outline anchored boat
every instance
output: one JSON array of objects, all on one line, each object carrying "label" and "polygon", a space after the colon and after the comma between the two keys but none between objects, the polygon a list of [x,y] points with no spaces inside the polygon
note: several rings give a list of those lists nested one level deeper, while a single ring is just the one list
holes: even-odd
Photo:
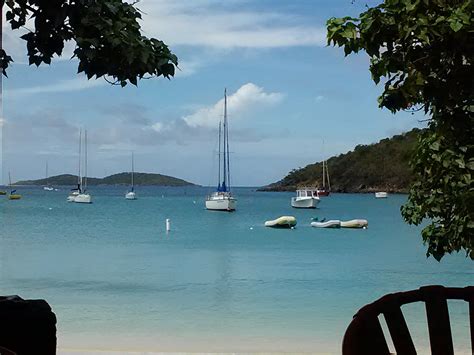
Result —
[{"label": "anchored boat", "polygon": [[134,190],[134,155],[132,151],[132,162],[131,181],[131,187],[130,191],[127,192],[125,196],[125,199],[130,200],[136,200],[136,194]]},{"label": "anchored boat", "polygon": [[[206,197],[205,205],[207,210],[228,211],[235,211],[236,207],[236,200],[231,193],[230,184],[230,170],[229,147],[228,125],[227,112],[227,102],[226,89],[224,92],[224,113],[223,124],[219,123],[219,137],[218,160],[218,185],[216,191]],[[221,170],[222,172],[222,183],[221,180]]]},{"label": "anchored boat", "polygon": [[297,222],[295,217],[291,216],[282,216],[278,218],[273,220],[266,221],[265,224],[266,227],[281,228],[292,228],[296,226]]},{"label": "anchored boat", "polygon": [[318,196],[318,190],[313,188],[301,188],[296,191],[296,197],[291,197],[291,206],[295,208],[316,208],[320,200]]}]

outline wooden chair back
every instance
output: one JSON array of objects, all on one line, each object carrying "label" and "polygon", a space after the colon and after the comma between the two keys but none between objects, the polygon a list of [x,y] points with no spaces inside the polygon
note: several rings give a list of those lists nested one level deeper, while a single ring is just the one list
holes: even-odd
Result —
[{"label": "wooden chair back", "polygon": [[378,316],[383,314],[397,355],[416,355],[417,353],[406,322],[401,309],[401,305],[417,302],[424,302],[426,310],[430,344],[432,355],[454,355],[454,350],[447,301],[448,299],[463,300],[469,303],[469,313],[471,348],[474,355],[474,286],[460,288],[437,286],[426,286],[416,290],[388,294],[376,301],[361,308],[354,317],[345,333],[343,341],[343,355],[389,355],[390,353]]}]

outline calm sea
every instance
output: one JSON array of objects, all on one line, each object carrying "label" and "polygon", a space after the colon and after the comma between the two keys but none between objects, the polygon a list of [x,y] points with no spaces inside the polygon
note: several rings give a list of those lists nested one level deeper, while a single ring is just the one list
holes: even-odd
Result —
[{"label": "calm sea", "polygon": [[[294,210],[289,205],[291,193],[261,193],[249,188],[235,189],[239,209],[234,213],[211,212],[204,209],[204,198],[208,188],[137,188],[138,201],[124,200],[125,188],[92,187],[94,202],[91,206],[65,202],[68,191],[47,192],[37,188],[19,189],[24,197],[19,201],[9,201],[0,196],[0,294],[17,294],[25,298],[45,298],[58,316],[58,344],[59,348],[159,351],[301,351],[339,353],[344,331],[357,309],[389,292],[412,289],[429,284],[463,286],[474,283],[474,263],[460,254],[445,257],[441,263],[426,257],[419,228],[405,225],[398,210],[407,198],[403,195],[392,195],[386,200],[377,200],[370,194],[334,194],[322,200],[318,210]],[[469,349],[467,305],[455,301],[450,306],[455,342],[459,349]],[[367,230],[338,230],[316,229],[309,226],[312,217],[339,219],[365,218],[370,222]],[[422,305],[410,305],[403,309],[418,346],[423,349],[429,343]],[[263,227],[264,221],[281,215],[294,215],[299,222],[295,230],[276,230]],[[165,233],[165,218],[171,218],[171,233]]]}]

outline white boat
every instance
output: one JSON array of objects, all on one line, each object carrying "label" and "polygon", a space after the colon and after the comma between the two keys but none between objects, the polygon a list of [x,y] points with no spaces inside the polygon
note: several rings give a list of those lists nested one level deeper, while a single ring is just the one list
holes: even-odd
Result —
[{"label": "white boat", "polygon": [[322,228],[340,228],[341,226],[341,221],[339,220],[329,220],[325,221],[315,221],[311,222],[311,226],[313,227]]},{"label": "white boat", "polygon": [[[79,176],[78,194],[74,195],[72,202],[77,203],[88,204],[92,203],[92,197],[87,191],[87,130],[85,130],[84,139],[84,177]],[[81,153],[81,145],[79,145],[79,153]],[[78,155],[81,157],[81,154]],[[80,166],[80,160],[79,163]]]},{"label": "white boat", "polygon": [[386,198],[388,197],[388,193],[386,192],[375,192],[375,198]]},{"label": "white boat", "polygon": [[74,202],[75,198],[81,193],[81,153],[82,133],[82,129],[79,129],[79,139],[78,166],[77,183],[77,187],[72,189],[67,198],[68,203],[69,202]]},{"label": "white boat", "polygon": [[364,229],[368,227],[368,221],[364,219],[352,219],[354,220],[345,221],[341,221],[340,223],[342,228],[364,228]]},{"label": "white boat", "polygon": [[125,199],[130,200],[134,200],[137,198],[134,189],[134,155],[132,151],[132,162],[131,181],[131,187],[130,191],[127,192],[125,196]]},{"label": "white boat", "polygon": [[281,228],[292,228],[296,226],[297,222],[295,217],[293,216],[282,216],[278,218],[273,220],[266,221],[265,224],[266,227]]},{"label": "white boat", "polygon": [[321,199],[318,196],[318,190],[311,188],[301,188],[296,191],[296,197],[291,197],[291,206],[295,208],[316,208]]},{"label": "white boat", "polygon": [[[223,124],[219,123],[218,173],[218,185],[216,191],[207,196],[205,203],[206,209],[220,211],[235,211],[237,201],[232,195],[230,187],[230,170],[229,147],[228,129],[227,108],[227,102],[226,89],[224,95],[224,113]],[[222,172],[222,183],[221,180],[221,170]]]},{"label": "white boat", "polygon": [[48,191],[54,191],[54,189],[48,182],[48,162],[46,162],[46,179],[45,177],[46,182],[45,187],[44,185],[43,190]]},{"label": "white boat", "polygon": [[79,191],[75,190],[76,191],[72,191],[67,198],[67,201],[70,202],[74,202],[75,197],[79,195]]},{"label": "white boat", "polygon": [[9,180],[9,184],[10,190],[8,195],[8,199],[11,200],[17,200],[21,199],[22,196],[20,194],[16,193],[16,189],[12,189],[11,176],[10,171],[8,174]]}]

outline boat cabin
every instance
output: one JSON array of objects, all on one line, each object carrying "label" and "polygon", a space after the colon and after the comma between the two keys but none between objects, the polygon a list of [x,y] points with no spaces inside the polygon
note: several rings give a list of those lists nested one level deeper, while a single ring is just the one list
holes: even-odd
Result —
[{"label": "boat cabin", "polygon": [[309,197],[318,197],[318,193],[317,189],[307,188],[301,188],[303,189],[298,189],[296,192],[298,198]]}]

